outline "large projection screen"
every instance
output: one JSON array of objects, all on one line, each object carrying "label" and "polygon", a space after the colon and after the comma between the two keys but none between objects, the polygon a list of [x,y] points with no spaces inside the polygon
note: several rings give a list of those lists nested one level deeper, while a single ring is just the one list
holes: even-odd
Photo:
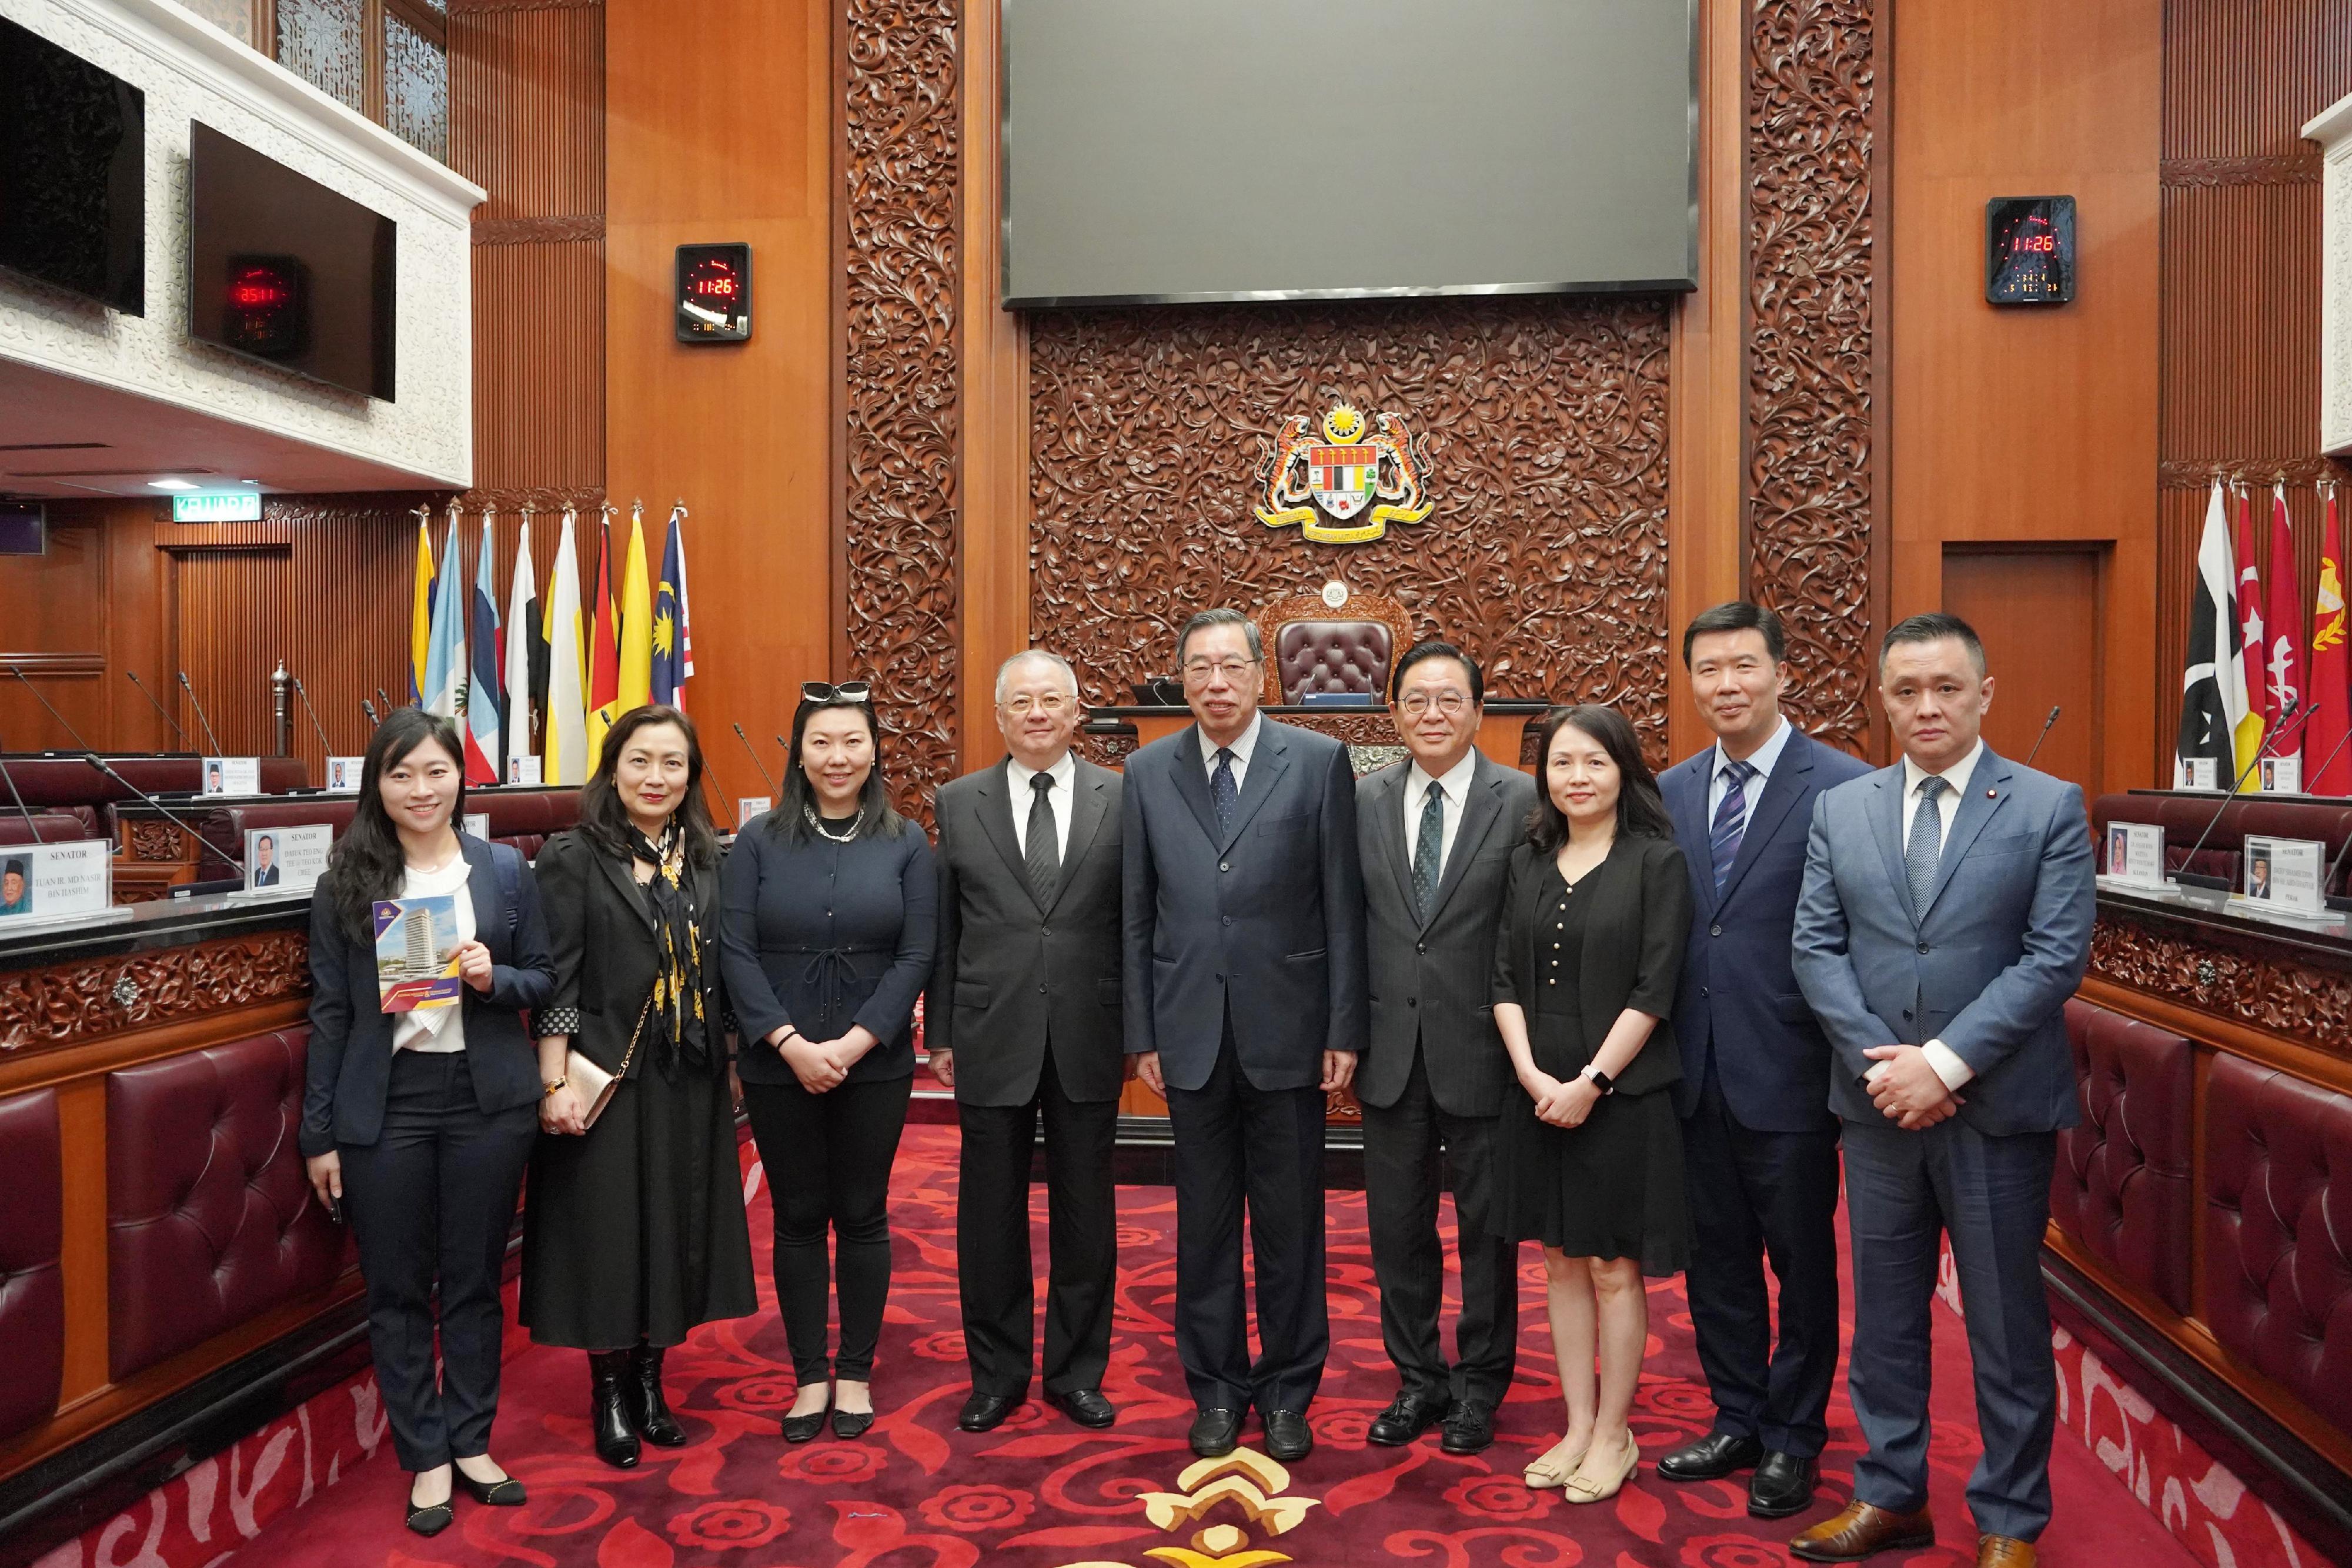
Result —
[{"label": "large projection screen", "polygon": [[1696,286],[1695,0],[1002,0],[1003,99],[1003,303],[1005,308],[1489,293],[1688,289]]}]

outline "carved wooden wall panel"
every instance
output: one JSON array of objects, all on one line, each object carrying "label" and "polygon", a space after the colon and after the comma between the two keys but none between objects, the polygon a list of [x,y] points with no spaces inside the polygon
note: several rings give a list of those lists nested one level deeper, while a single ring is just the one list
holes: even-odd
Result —
[{"label": "carved wooden wall panel", "polygon": [[306,930],[284,930],[0,974],[0,1049],[11,1051],[63,1045],[123,1030],[178,1022],[222,1010],[303,997],[310,990]]},{"label": "carved wooden wall panel", "polygon": [[931,794],[957,773],[958,619],[957,392],[960,178],[959,0],[847,0],[845,14],[845,474],[846,642],[852,672],[875,683],[886,735],[885,758],[900,809],[929,821]]},{"label": "carved wooden wall panel", "polygon": [[2291,954],[2246,952],[2215,944],[2192,931],[2169,928],[2162,920],[2141,920],[2103,906],[2095,925],[2088,973],[2098,978],[2302,1043],[2339,1051],[2352,1036],[2352,976],[2296,962]]},{"label": "carved wooden wall panel", "polygon": [[1877,0],[1756,0],[1749,49],[1747,158],[1748,168],[1748,593],[1783,615],[1798,682],[1787,703],[1801,724],[1824,739],[1857,748],[1867,735],[1872,632],[1874,277],[1882,262],[1874,246],[1874,54]]},{"label": "carved wooden wall panel", "polygon": [[[1393,596],[1411,615],[1414,637],[1444,634],[1481,657],[1494,695],[1618,703],[1661,752],[1664,742],[1668,308],[1657,299],[1509,298],[1038,314],[1030,340],[1033,640],[1073,659],[1089,701],[1131,702],[1129,684],[1172,672],[1172,632],[1195,610],[1226,604],[1248,612],[1333,578]],[[1369,544],[1323,547],[1259,523],[1252,513],[1256,469],[1281,420],[1340,401],[1404,414],[1427,442],[1432,516]]]}]

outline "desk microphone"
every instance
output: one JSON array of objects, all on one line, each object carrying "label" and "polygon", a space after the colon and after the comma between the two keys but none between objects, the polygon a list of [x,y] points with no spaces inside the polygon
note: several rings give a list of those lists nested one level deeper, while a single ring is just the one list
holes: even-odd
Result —
[{"label": "desk microphone", "polygon": [[2026,758],[2023,765],[2030,768],[2041,746],[2061,714],[2061,706],[2054,703],[2037,738]]},{"label": "desk microphone", "polygon": [[202,831],[133,783],[105,761],[94,751],[86,751],[83,758],[104,776],[132,794],[142,802],[152,808],[165,819],[186,832],[198,842],[219,855],[231,865],[242,865],[243,851],[226,849],[206,837]]},{"label": "desk microphone", "polygon": [[26,806],[4,759],[0,759],[0,782],[5,782],[19,814],[26,821],[27,829],[37,845],[46,843],[30,811]]},{"label": "desk microphone", "polygon": [[66,732],[74,743],[76,748],[86,752],[90,750],[88,744],[23,673],[20,666],[12,663],[8,667],[9,673],[30,691],[39,704]]},{"label": "desk microphone", "polygon": [[140,679],[134,671],[126,670],[125,674],[130,681],[142,694],[155,710],[172,727],[184,748],[188,746],[188,738],[184,728],[168,710],[164,708]]},{"label": "desk microphone", "polygon": [[2324,775],[2336,758],[2343,752],[2347,742],[2352,742],[2352,727],[2347,727],[2345,736],[2339,738],[2336,746],[2317,768],[2305,777],[2305,793],[2311,793],[2314,782]]},{"label": "desk microphone", "polygon": [[313,707],[310,703],[302,682],[299,675],[290,676],[292,686],[321,743],[322,758],[333,755],[333,747]]},{"label": "desk microphone", "polygon": [[364,696],[360,699],[359,704],[367,721],[371,736],[380,724],[376,709],[370,699]]},{"label": "desk microphone", "polygon": [[216,736],[184,670],[177,671],[178,683],[186,694],[213,748],[213,755],[223,755]]},{"label": "desk microphone", "polygon": [[776,796],[775,781],[757,758],[756,751],[751,745],[740,723],[737,722],[732,727],[740,742],[767,785],[771,797]]},{"label": "desk microphone", "polygon": [[[2255,770],[2262,759],[2258,747],[2257,754],[2241,773],[2213,817],[2182,863],[2182,867],[2174,879],[2183,884],[2227,892],[2231,888],[2229,879],[2191,872],[2196,858],[2225,815],[2228,806]],[[2288,696],[2281,711],[2282,721],[2293,715],[2299,706],[2299,697]]]},{"label": "desk microphone", "polygon": [[375,688],[375,695],[382,705],[382,711],[387,719],[394,710],[396,706],[392,703],[383,688]]}]

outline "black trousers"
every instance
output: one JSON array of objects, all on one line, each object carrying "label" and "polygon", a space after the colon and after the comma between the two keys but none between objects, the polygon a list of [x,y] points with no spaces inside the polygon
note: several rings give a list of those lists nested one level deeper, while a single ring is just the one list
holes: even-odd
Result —
[{"label": "black trousers", "polygon": [[[1496,1117],[1457,1116],[1440,1108],[1433,1095],[1418,1048],[1404,1089],[1391,1107],[1362,1106],[1367,1212],[1374,1271],[1380,1288],[1382,1338],[1407,1394],[1499,1406],[1514,1375],[1517,1322],[1517,1243],[1496,1239],[1491,1224]],[[1450,1371],[1442,1350],[1439,1327],[1444,1262],[1438,1230],[1439,1198],[1446,1168],[1453,1176],[1462,1286],[1455,1335],[1457,1360]]]},{"label": "black trousers", "polygon": [[[1198,1091],[1169,1087],[1178,1221],[1176,1343],[1189,1387],[1199,1408],[1305,1412],[1318,1386],[1330,1343],[1325,1281],[1324,1137],[1325,1097],[1318,1089],[1262,1090],[1252,1085],[1239,1066],[1229,1019],[1210,1079]],[[1243,1259],[1244,1200],[1255,1269],[1260,1357],[1250,1361]]]},{"label": "black trousers", "polygon": [[[774,1228],[773,1269],[778,1301],[796,1375],[804,1384],[835,1376],[853,1381],[869,1381],[890,1281],[891,1247],[887,1208],[888,1182],[911,1096],[912,1075],[890,1080],[845,1082],[824,1093],[810,1093],[795,1082],[745,1084],[745,1103],[772,1197]],[[828,1298],[833,1267],[838,1273],[840,1343],[828,1372]]]},{"label": "black trousers", "polygon": [[[401,1468],[415,1472],[487,1452],[499,1395],[503,1321],[499,1293],[504,1256],[530,1153],[539,1134],[535,1104],[486,1115],[478,1109],[465,1053],[393,1052],[383,1124],[375,1145],[341,1146],[344,1213],[353,1228],[363,1279],[373,1360]],[[441,1375],[436,1379],[436,1283]]]},{"label": "black trousers", "polygon": [[1113,1314],[1117,1226],[1112,1160],[1118,1102],[1078,1103],[1066,1097],[1050,1051],[1046,1051],[1036,1092],[1028,1103],[1006,1108],[960,1103],[961,1145],[957,1232],[962,1321],[974,1391],[1013,1397],[1025,1396],[1034,1366],[1034,1296],[1028,1204],[1034,1144],[1040,1117],[1045,1130],[1050,1255],[1044,1354],[1045,1387],[1055,1395],[1099,1387],[1108,1366]]},{"label": "black trousers", "polygon": [[[1804,1458],[1818,1457],[1826,1442],[1825,1412],[1838,1361],[1839,1288],[1834,1218],[1839,1197],[1839,1131],[1759,1132],[1741,1125],[1725,1102],[1711,1061],[1696,1113],[1682,1126],[1693,1239],[1685,1281],[1698,1354],[1717,1409],[1715,1431],[1760,1439],[1766,1448]],[[1776,1345],[1764,1272],[1767,1257],[1779,1283],[1779,1333]]]}]

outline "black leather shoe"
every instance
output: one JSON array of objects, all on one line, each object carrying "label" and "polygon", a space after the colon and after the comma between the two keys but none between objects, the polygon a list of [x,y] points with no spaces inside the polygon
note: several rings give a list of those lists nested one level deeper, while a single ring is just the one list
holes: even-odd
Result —
[{"label": "black leather shoe", "polygon": [[1750,1478],[1748,1511],[1754,1517],[1779,1520],[1801,1511],[1812,1504],[1819,1478],[1818,1459],[1773,1451],[1765,1454]]},{"label": "black leather shoe", "polygon": [[1307,1457],[1313,1447],[1312,1435],[1303,1414],[1286,1411],[1276,1411],[1264,1416],[1266,1453],[1271,1457],[1286,1463],[1297,1461]]},{"label": "black leather shoe", "polygon": [[1378,1446],[1397,1447],[1408,1445],[1446,1417],[1452,1406],[1450,1397],[1443,1394],[1433,1396],[1402,1391],[1370,1425],[1367,1440]]},{"label": "black leather shoe", "polygon": [[1231,1409],[1215,1407],[1200,1410],[1189,1431],[1189,1443],[1195,1455],[1204,1458],[1218,1458],[1232,1453],[1237,1446],[1242,1421],[1240,1414]]},{"label": "black leather shoe", "polygon": [[1713,1433],[1674,1450],[1655,1462],[1656,1472],[1664,1479],[1680,1482],[1711,1480],[1756,1467],[1765,1455],[1759,1439],[1722,1433]]},{"label": "black leather shoe", "polygon": [[985,1433],[1001,1425],[1024,1401],[1022,1397],[974,1391],[961,1407],[957,1423],[960,1429],[972,1433]]},{"label": "black leather shoe", "polygon": [[1114,1425],[1117,1418],[1116,1408],[1098,1389],[1087,1388],[1061,1393],[1047,1391],[1045,1401],[1080,1427],[1097,1429],[1107,1428]]},{"label": "black leather shoe", "polygon": [[842,1439],[855,1439],[861,1437],[873,1426],[876,1416],[874,1411],[852,1412],[835,1407],[831,1414],[830,1424],[835,1436]]},{"label": "black leather shoe", "polygon": [[631,1425],[645,1441],[667,1448],[682,1447],[688,1438],[667,1406],[661,1380],[665,1349],[640,1343],[632,1354],[629,1376],[623,1388]]},{"label": "black leather shoe", "polygon": [[592,1427],[595,1453],[600,1459],[617,1468],[633,1468],[638,1463],[641,1450],[638,1437],[630,1422],[623,1390],[632,1355],[626,1350],[589,1354],[592,1384]]},{"label": "black leather shoe", "polygon": [[520,1507],[528,1501],[528,1494],[522,1483],[509,1476],[497,1480],[485,1482],[468,1475],[461,1469],[453,1466],[453,1475],[457,1485],[466,1490],[478,1504],[494,1507]]},{"label": "black leather shoe", "polygon": [[824,1428],[829,1412],[828,1407],[821,1407],[816,1411],[802,1416],[786,1415],[780,1421],[781,1435],[790,1443],[804,1443],[814,1439]]},{"label": "black leather shoe", "polygon": [[1466,1455],[1479,1452],[1493,1444],[1493,1408],[1477,1400],[1465,1399],[1455,1403],[1444,1426],[1441,1446],[1443,1451],[1449,1454]]},{"label": "black leather shoe", "polygon": [[449,1501],[425,1506],[415,1505],[408,1495],[403,1497],[405,1528],[421,1536],[432,1537],[446,1530],[454,1521],[454,1511]]}]

